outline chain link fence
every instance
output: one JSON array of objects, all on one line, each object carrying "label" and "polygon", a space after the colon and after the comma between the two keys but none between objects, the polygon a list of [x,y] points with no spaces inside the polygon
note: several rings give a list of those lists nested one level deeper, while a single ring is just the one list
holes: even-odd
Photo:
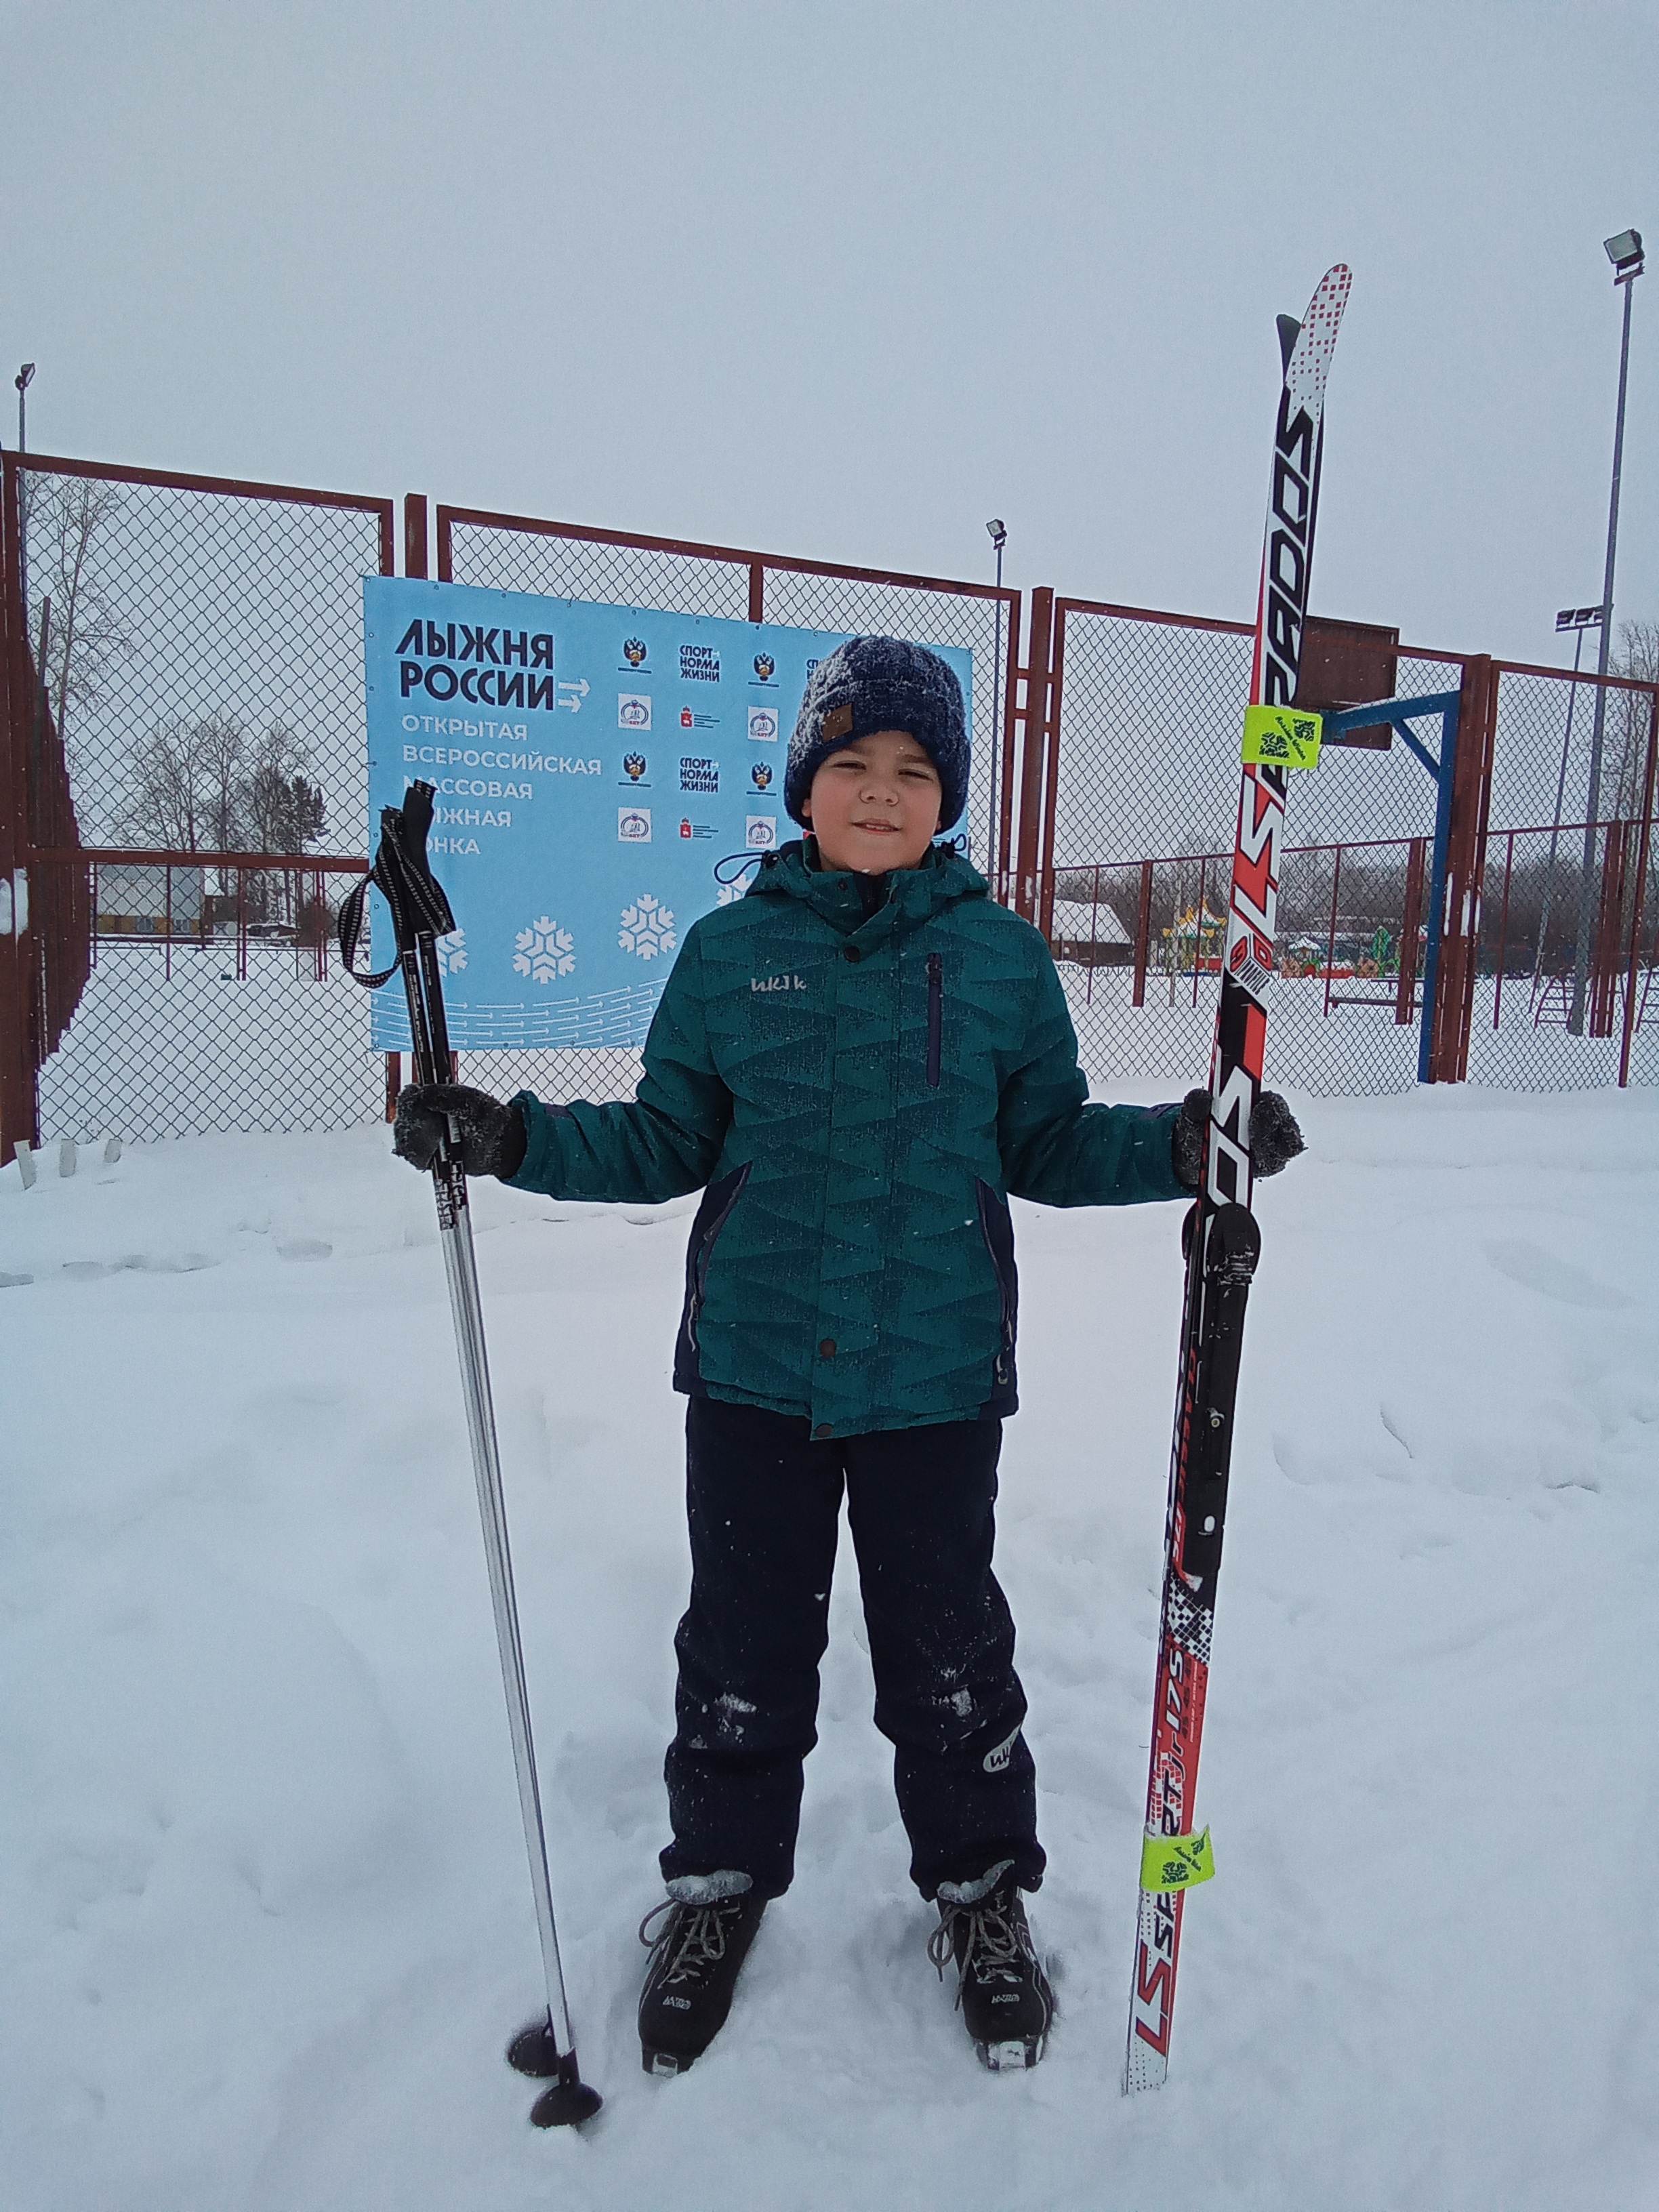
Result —
[{"label": "chain link fence", "polygon": [[[1062,599],[1057,603],[1053,795],[1037,905],[1072,1001],[1085,1064],[1098,1079],[1147,1074],[1194,1081],[1206,1073],[1216,1011],[1239,783],[1239,737],[1249,693],[1253,637],[1250,628]],[[1407,1088],[1417,1079],[1421,973],[1437,781],[1409,747],[1383,725],[1355,743],[1326,749],[1316,775],[1292,777],[1281,855],[1278,981],[1267,1049],[1273,1080],[1323,1094]],[[1462,661],[1401,649],[1396,696],[1422,698],[1458,690]],[[1420,732],[1434,753],[1440,726],[1430,719]]]},{"label": "chain link fence", "polygon": [[[326,955],[340,869],[366,848],[368,830],[361,580],[392,568],[391,501],[6,454],[7,638],[14,751],[21,737],[37,927],[34,1023],[40,1129],[46,1139],[108,1133],[146,1139],[204,1130],[335,1127],[380,1109],[384,1064],[370,1051],[366,1007]],[[72,915],[77,946],[61,942]]]},{"label": "chain link fence", "polygon": [[1567,672],[1500,664],[1492,771],[1483,845],[1477,979],[1468,1064],[1470,1079],[1554,1089],[1659,1080],[1659,1002],[1650,996],[1659,954],[1659,860],[1652,834],[1659,687],[1613,678],[1605,684]]},{"label": "chain link fence", "polygon": [[[389,1068],[369,1048],[368,1000],[342,976],[330,940],[339,893],[368,847],[360,580],[392,568],[392,502],[9,454],[4,457],[5,645],[18,850],[33,880],[29,1030],[44,1138],[334,1127],[382,1112]],[[1053,945],[1091,1072],[1192,1082],[1206,1069],[1215,1015],[1251,646],[1249,627],[1056,599],[1051,676],[1029,714],[1041,773],[1012,779],[1039,807],[1034,908]],[[1659,1081],[1659,855],[1653,833],[1659,686],[1498,664],[1485,726],[1461,742],[1492,746],[1475,834],[1477,898],[1458,926],[1474,954],[1467,1054],[1471,1080],[1533,1088]],[[1267,1048],[1271,1079],[1320,1093],[1407,1088],[1418,1071],[1437,783],[1412,749],[1384,727],[1326,753],[1317,775],[1292,780],[1281,867],[1278,978]],[[973,653],[973,769],[965,831],[976,865],[1004,873],[1021,601],[1015,592],[439,507],[437,570],[444,580],[607,604],[850,632],[884,631]],[[634,1050],[467,1054],[463,1075],[501,1092],[526,1086],[552,1100],[629,1096],[640,1068]],[[1461,659],[1398,648],[1395,691],[1409,698],[1457,691]]]},{"label": "chain link fence", "polygon": [[351,879],[339,870],[255,869],[65,860],[35,864],[43,877],[75,881],[94,921],[85,982],[66,1036],[39,1069],[39,1117],[43,1139],[156,1139],[213,1131],[288,1131],[346,1127],[378,1116],[383,1108],[384,1061],[370,1049],[365,996],[343,976],[331,936],[339,894]]}]

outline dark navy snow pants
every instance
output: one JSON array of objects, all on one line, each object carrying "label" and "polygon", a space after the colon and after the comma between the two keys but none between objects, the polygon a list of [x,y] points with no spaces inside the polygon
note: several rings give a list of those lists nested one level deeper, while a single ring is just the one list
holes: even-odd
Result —
[{"label": "dark navy snow pants", "polygon": [[1036,1837],[1035,1765],[1020,1730],[1027,1704],[1013,1666],[1014,1623],[992,1569],[1000,1422],[961,1422],[813,1442],[805,1419],[696,1397],[687,1413],[688,1512],[693,1571],[690,1602],[678,1630],[677,1734],[665,1761],[674,1842],[660,1855],[664,1877],[743,1870],[763,1898],[780,1895],[791,1882],[805,1753],[812,1747],[841,1502],[846,1493],[876,1686],[875,1724],[895,1746],[895,1790],[912,1850],[911,1876],[929,1899],[941,1881],[969,1882],[1007,1859],[1024,1888],[1038,1887],[1046,1859]]}]

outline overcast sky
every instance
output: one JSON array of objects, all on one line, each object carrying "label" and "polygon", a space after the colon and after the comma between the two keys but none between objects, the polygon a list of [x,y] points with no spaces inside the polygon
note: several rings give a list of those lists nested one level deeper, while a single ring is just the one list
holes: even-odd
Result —
[{"label": "overcast sky", "polygon": [[[1273,315],[1300,310],[1328,264],[1347,260],[1355,283],[1330,389],[1316,610],[1401,625],[1407,641],[1554,660],[1553,610],[1601,595],[1620,307],[1601,240],[1633,224],[1659,249],[1659,4],[1061,5],[924,0],[565,5],[89,4],[0,3],[0,362],[37,361],[28,441],[41,451],[450,501],[944,575],[989,574],[988,516],[1006,518],[1010,581],[1235,618],[1252,613],[1278,366]],[[1620,615],[1659,617],[1659,262],[1637,289],[1618,597]]]}]

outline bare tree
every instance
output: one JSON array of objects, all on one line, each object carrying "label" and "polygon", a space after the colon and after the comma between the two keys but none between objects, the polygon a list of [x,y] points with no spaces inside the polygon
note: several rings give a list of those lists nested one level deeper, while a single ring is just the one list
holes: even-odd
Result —
[{"label": "bare tree", "polygon": [[62,738],[72,713],[94,707],[106,696],[112,665],[131,643],[111,600],[98,584],[93,556],[94,541],[124,504],[118,486],[94,480],[23,472],[25,530],[27,542],[31,648],[39,653],[47,604],[42,672],[55,725]]},{"label": "bare tree", "polygon": [[299,854],[319,838],[326,823],[323,791],[305,775],[310,758],[287,726],[276,722],[252,750],[241,794],[242,817],[248,850]]},{"label": "bare tree", "polygon": [[129,809],[129,825],[137,837],[152,837],[165,849],[195,851],[209,842],[203,835],[205,811],[195,726],[175,716],[155,726],[148,739],[134,750],[132,793]]},{"label": "bare tree", "polygon": [[277,722],[250,746],[241,723],[230,715],[210,714],[191,720],[177,716],[158,724],[133,752],[129,826],[171,849],[299,855],[319,837],[326,820],[323,793],[306,775],[309,757],[287,726]]}]

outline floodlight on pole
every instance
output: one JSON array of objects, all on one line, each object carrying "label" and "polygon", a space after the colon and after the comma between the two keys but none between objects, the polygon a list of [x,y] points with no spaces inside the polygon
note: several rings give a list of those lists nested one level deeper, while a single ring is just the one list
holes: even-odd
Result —
[{"label": "floodlight on pole", "polygon": [[986,528],[993,544],[996,557],[996,580],[998,589],[1001,588],[1003,553],[1007,536],[1006,526],[1000,518],[996,518],[987,522]]},{"label": "floodlight on pole", "polygon": [[1573,993],[1567,1021],[1570,1034],[1583,1036],[1589,976],[1590,916],[1593,902],[1607,670],[1609,658],[1633,287],[1644,267],[1641,234],[1632,228],[1604,240],[1604,248],[1613,268],[1613,284],[1624,289],[1621,346],[1597,675],[1589,775],[1588,802],[1575,956]]},{"label": "floodlight on pole", "polygon": [[26,451],[26,393],[35,375],[36,365],[33,362],[21,364],[14,382],[18,394],[18,449],[21,453]]},{"label": "floodlight on pole", "polygon": [[1616,285],[1627,283],[1644,272],[1644,251],[1641,234],[1632,228],[1604,240],[1604,248],[1614,267]]}]

